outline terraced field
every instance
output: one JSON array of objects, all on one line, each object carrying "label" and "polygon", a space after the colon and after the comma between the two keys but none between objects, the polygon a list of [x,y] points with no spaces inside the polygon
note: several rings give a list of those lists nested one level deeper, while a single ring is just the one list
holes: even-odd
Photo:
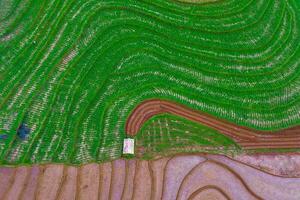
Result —
[{"label": "terraced field", "polygon": [[[18,199],[31,200],[74,200],[78,199],[87,200],[120,200],[138,200],[143,199],[147,200],[154,199],[172,200],[176,199],[185,200],[233,200],[237,199],[250,200],[260,200],[264,199],[281,200],[298,200],[300,197],[300,180],[299,176],[280,176],[247,164],[223,156],[183,155],[179,156],[169,157],[149,161],[132,159],[128,160],[119,159],[114,161],[100,164],[88,164],[78,167],[53,164],[12,168],[0,168],[0,198],[4,200]],[[274,156],[272,168],[276,168],[282,161],[287,159],[278,159]],[[298,161],[298,169],[294,172],[300,173],[299,162],[300,155],[289,158],[291,160]],[[280,169],[281,172],[286,172],[287,169]],[[290,170],[292,165],[286,167]]]},{"label": "terraced field", "polygon": [[[196,111],[200,111],[236,125],[259,131],[280,131],[300,124],[300,48],[300,2],[296,0],[232,0],[194,3],[169,0],[94,0],[86,1],[76,0],[54,1],[18,0],[0,0],[0,133],[8,137],[0,140],[0,163],[9,165],[56,162],[74,164],[111,160],[121,157],[123,139],[127,136],[126,123],[134,108],[147,99],[160,99],[172,101]],[[198,133],[184,134],[185,128],[191,125],[182,118],[184,124],[179,132],[174,133],[191,141],[203,134],[202,140],[215,132],[200,124],[192,125]],[[30,133],[24,141],[17,136],[17,129],[22,124],[26,124],[30,129]],[[227,144],[237,145],[228,138],[223,140],[213,151],[222,153]],[[196,143],[200,145],[207,147],[207,143]],[[159,139],[163,139],[166,130]]]}]

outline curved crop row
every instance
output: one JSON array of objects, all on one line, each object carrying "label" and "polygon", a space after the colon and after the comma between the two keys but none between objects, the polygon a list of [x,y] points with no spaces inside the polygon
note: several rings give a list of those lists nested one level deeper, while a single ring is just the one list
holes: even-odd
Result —
[{"label": "curved crop row", "polygon": [[[128,0],[82,1],[68,0],[62,1],[12,0],[0,9],[0,134],[8,134],[6,141],[0,141],[0,161],[4,163],[64,162],[75,163],[114,159],[121,155],[122,140],[125,136],[125,122],[133,108],[145,99],[156,98],[171,100],[237,124],[260,130],[276,130],[300,124],[300,75],[300,11],[300,3],[296,0],[231,0],[200,4],[192,4],[169,0]],[[24,142],[16,137],[16,129],[24,120],[31,130],[29,137]]]}]

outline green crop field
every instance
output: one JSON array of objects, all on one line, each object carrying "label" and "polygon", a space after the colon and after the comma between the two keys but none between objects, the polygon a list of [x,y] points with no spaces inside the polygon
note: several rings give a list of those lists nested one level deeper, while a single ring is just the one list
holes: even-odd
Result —
[{"label": "green crop field", "polygon": [[183,153],[198,152],[215,153],[232,154],[240,152],[240,147],[233,141],[229,138],[221,134],[217,131],[197,123],[182,118],[166,114],[164,115],[159,115],[152,118],[147,122],[144,125],[136,137],[136,147],[142,154],[136,156],[144,158],[153,158],[158,155],[170,155],[179,152]]},{"label": "green crop field", "polygon": [[[78,164],[88,162],[97,162],[119,158],[122,154],[122,144],[125,137],[125,123],[132,110],[145,99],[156,98],[170,100],[234,123],[259,130],[276,130],[299,125],[300,119],[300,0],[223,0],[203,3],[192,0],[186,2],[171,0],[54,0],[48,1],[26,0],[0,0],[0,134],[6,134],[8,138],[0,139],[0,164],[18,165],[23,164],[57,162],[71,164]],[[173,131],[174,135],[166,140],[164,131],[161,137],[154,135],[147,140],[141,140],[141,136],[157,118],[153,118],[145,125],[137,136],[138,144],[151,145],[152,151],[176,150],[178,146],[176,137],[186,139],[186,145],[221,146],[217,151],[221,153],[226,148],[237,147],[232,141],[201,125],[164,115],[162,119],[173,120],[172,126],[181,130]],[[28,137],[24,141],[17,136],[17,129],[23,122],[31,129]],[[191,134],[185,134],[191,126]],[[154,142],[155,137],[159,140],[159,144]],[[174,120],[182,124],[177,126]]]}]

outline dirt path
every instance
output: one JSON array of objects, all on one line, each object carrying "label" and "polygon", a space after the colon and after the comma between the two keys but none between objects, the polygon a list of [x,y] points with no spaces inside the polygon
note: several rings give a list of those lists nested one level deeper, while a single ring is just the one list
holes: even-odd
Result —
[{"label": "dirt path", "polygon": [[158,114],[167,113],[185,118],[192,121],[203,124],[217,130],[221,133],[231,138],[235,141],[245,149],[273,148],[300,148],[300,126],[298,126],[273,132],[267,131],[259,131],[248,128],[241,126],[236,125],[232,123],[222,120],[216,118],[212,116],[202,112],[196,111],[186,107],[170,101],[155,99],[150,99],[152,100],[147,100],[138,105],[129,117],[126,123],[126,133],[132,136],[137,134],[139,130],[146,121],[150,118]]}]

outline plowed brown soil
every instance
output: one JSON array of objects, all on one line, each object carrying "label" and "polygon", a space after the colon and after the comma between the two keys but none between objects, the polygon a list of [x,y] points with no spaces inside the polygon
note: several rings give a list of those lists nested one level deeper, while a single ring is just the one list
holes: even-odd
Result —
[{"label": "plowed brown soil", "polygon": [[[113,200],[120,199],[124,200],[131,199],[141,200],[142,199],[158,199],[167,200],[180,199],[184,200],[191,199],[264,199],[281,200],[285,199],[294,200],[300,200],[300,177],[279,176],[224,156],[195,154],[191,155],[186,154],[147,161],[134,159],[130,160],[119,159],[112,162],[101,164],[88,164],[78,167],[52,164],[39,166],[23,166],[15,168],[0,168],[0,188],[5,188],[5,190],[1,189],[0,198],[2,200],[22,199],[33,200],[65,199],[66,200],[81,200],[99,199],[104,200],[109,199]],[[284,160],[299,160],[299,155],[281,155],[284,159],[271,159],[277,164],[272,166],[285,164]],[[294,174],[298,174],[298,168],[295,168]]]},{"label": "plowed brown soil", "polygon": [[136,135],[144,123],[150,118],[156,115],[160,114],[167,113],[185,118],[192,121],[205,125],[217,130],[221,133],[231,138],[245,149],[274,148],[300,148],[300,126],[298,126],[273,132],[269,131],[260,131],[237,125],[224,120],[219,119],[210,115],[199,111],[193,110],[184,106],[170,101],[155,99],[150,99],[152,100],[147,100],[138,105],[129,117],[126,123],[126,133],[132,136]]}]

